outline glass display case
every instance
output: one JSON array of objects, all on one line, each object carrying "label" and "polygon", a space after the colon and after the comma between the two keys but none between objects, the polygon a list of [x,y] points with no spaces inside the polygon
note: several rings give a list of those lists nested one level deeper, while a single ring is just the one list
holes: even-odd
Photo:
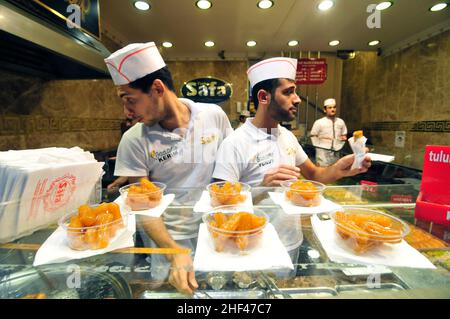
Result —
[{"label": "glass display case", "polygon": [[[170,298],[192,298],[259,299],[281,298],[285,299],[308,298],[450,298],[450,261],[449,230],[445,229],[440,239],[431,234],[428,228],[416,223],[414,219],[414,208],[418,190],[412,185],[376,185],[370,188],[359,185],[349,186],[330,186],[325,190],[324,197],[345,207],[354,206],[380,210],[397,217],[409,224],[411,231],[405,240],[434,263],[437,269],[426,269],[407,267],[393,267],[333,262],[326,253],[312,227],[310,215],[289,215],[269,197],[269,192],[281,192],[281,188],[252,188],[253,205],[264,211],[274,227],[294,266],[294,270],[266,269],[258,271],[218,271],[206,272],[196,271],[196,277],[199,287],[193,296],[182,295],[173,288],[164,276],[169,270],[170,264],[164,262],[167,253],[172,251],[155,248],[141,227],[147,217],[136,217],[135,246],[92,257],[55,264],[32,267],[33,261],[38,249],[55,230],[57,225],[50,226],[13,242],[0,245],[0,298],[140,298],[147,299]],[[166,194],[175,194],[175,199],[162,215],[170,231],[190,240],[193,244],[191,254],[195,257],[196,241],[202,214],[194,213],[193,208],[204,189],[167,189]],[[317,215],[321,219],[329,218],[327,213]],[[110,194],[109,200],[113,201],[118,194]]]}]

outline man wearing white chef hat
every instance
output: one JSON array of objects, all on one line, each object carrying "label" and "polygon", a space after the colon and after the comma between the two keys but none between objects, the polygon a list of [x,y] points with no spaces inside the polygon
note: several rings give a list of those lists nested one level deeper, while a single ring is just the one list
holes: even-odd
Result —
[{"label": "man wearing white chef hat", "polygon": [[316,164],[323,166],[329,166],[335,163],[339,158],[338,150],[343,147],[346,140],[347,129],[344,121],[336,116],[336,100],[333,98],[329,98],[324,101],[324,110],[325,116],[322,118],[315,121],[310,134],[314,143],[312,143],[316,146]]},{"label": "man wearing white chef hat", "polygon": [[237,129],[224,140],[219,149],[213,176],[217,180],[239,181],[255,186],[279,186],[282,181],[299,178],[301,173],[305,178],[325,183],[329,183],[345,176],[352,176],[367,171],[371,164],[370,158],[366,157],[361,169],[350,169],[354,159],[354,154],[342,158],[332,166],[326,167],[317,167],[308,158],[294,135],[284,127],[280,126],[280,122],[288,122],[294,120],[301,101],[297,94],[295,81],[297,65],[297,59],[278,57],[261,61],[250,67],[247,72],[252,90],[252,98],[257,111],[254,118],[249,118],[243,126]]},{"label": "man wearing white chef hat", "polygon": [[[169,188],[206,186],[211,181],[216,152],[220,143],[232,129],[226,114],[218,105],[197,103],[187,99],[177,98],[171,75],[154,42],[131,44],[115,52],[105,60],[113,80],[117,88],[117,92],[123,103],[126,117],[139,121],[123,135],[118,148],[115,170],[115,175],[128,177],[131,183],[136,182],[143,177],[149,177],[152,181],[165,183]],[[180,231],[181,216],[175,216],[166,212],[165,217],[166,226],[161,218],[155,218],[150,222],[145,222],[145,230],[159,247],[174,248],[195,247],[195,238]],[[167,255],[172,264],[169,282],[182,292],[189,293],[198,286],[194,276],[191,257],[185,254]],[[196,153],[210,158],[194,158]],[[169,231],[165,228],[168,224]]]}]

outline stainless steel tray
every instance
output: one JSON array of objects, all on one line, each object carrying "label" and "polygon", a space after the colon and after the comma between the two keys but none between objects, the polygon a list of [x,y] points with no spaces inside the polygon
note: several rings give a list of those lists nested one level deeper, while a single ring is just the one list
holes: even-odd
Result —
[{"label": "stainless steel tray", "polygon": [[180,293],[174,292],[165,292],[149,291],[145,291],[141,294],[140,299],[205,299],[267,299],[268,297],[267,293],[262,290],[222,290],[218,291],[210,290],[204,290],[202,291],[197,291],[193,297],[188,296]]},{"label": "stainless steel tray", "polygon": [[406,289],[402,286],[396,283],[383,283],[379,285],[372,288],[371,288],[367,285],[363,284],[355,285],[340,285],[336,286],[336,291],[337,291],[339,295],[350,294],[359,293],[357,294],[364,293],[369,293],[369,294],[385,292],[400,291],[402,291]]},{"label": "stainless steel tray", "polygon": [[[279,290],[284,293],[290,295],[294,299],[300,299],[321,298],[331,298],[337,295],[339,293],[335,289],[327,287],[315,287],[313,288],[280,288]],[[276,294],[275,296],[278,300],[278,298],[283,299],[283,296]]]}]

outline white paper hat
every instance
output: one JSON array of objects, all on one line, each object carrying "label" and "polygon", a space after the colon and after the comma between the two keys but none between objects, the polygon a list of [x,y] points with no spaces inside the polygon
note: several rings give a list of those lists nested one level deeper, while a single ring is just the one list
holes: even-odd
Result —
[{"label": "white paper hat", "polygon": [[243,116],[250,117],[250,112],[247,110],[245,110],[241,112],[240,115]]},{"label": "white paper hat", "polygon": [[285,78],[295,80],[296,76],[297,64],[297,59],[281,57],[276,57],[261,61],[255,64],[249,68],[247,72],[248,78],[250,82],[251,87],[254,87],[258,83],[268,79]]},{"label": "white paper hat", "polygon": [[159,52],[159,51],[154,42],[150,42],[148,43],[138,43],[130,44],[110,55],[105,61],[115,85],[123,85],[134,81],[162,68],[166,65]]},{"label": "white paper hat", "polygon": [[336,100],[334,98],[331,98],[327,99],[324,101],[324,105],[325,107],[328,106],[335,106],[336,104]]}]

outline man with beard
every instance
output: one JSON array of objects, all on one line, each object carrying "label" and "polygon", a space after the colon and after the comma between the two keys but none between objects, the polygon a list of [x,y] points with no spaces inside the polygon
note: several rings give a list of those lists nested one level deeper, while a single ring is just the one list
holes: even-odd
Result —
[{"label": "man with beard", "polygon": [[336,116],[336,100],[332,98],[324,100],[324,110],[325,116],[322,118],[315,121],[311,131],[311,137],[318,140],[316,151],[316,163],[320,166],[329,166],[336,162],[339,158],[339,152],[334,150],[341,148],[347,139],[346,135],[347,133],[347,129],[344,121]]},{"label": "man with beard", "polygon": [[294,120],[301,100],[296,92],[295,80],[297,65],[297,59],[278,57],[264,60],[250,67],[247,72],[252,90],[252,98],[257,111],[255,117],[247,119],[246,123],[228,136],[221,144],[216,159],[216,164],[213,175],[213,179],[247,183],[252,186],[279,186],[282,181],[300,178],[300,172],[305,178],[325,183],[329,183],[346,176],[352,176],[367,171],[371,164],[370,158],[366,156],[361,169],[350,169],[354,160],[354,155],[345,156],[329,167],[318,167],[307,157],[294,134],[278,124],[283,121],[288,122]]}]

